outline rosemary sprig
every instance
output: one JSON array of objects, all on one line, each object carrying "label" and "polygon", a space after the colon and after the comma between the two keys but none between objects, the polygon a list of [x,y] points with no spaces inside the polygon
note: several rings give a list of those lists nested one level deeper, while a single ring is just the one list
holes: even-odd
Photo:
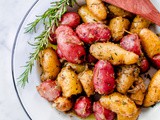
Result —
[{"label": "rosemary sprig", "polygon": [[28,77],[32,70],[33,64],[34,66],[34,61],[37,60],[39,52],[47,47],[48,43],[48,39],[50,32],[50,30],[53,25],[58,26],[62,16],[67,10],[67,6],[73,7],[75,3],[76,4],[77,4],[76,0],[59,0],[61,1],[53,2],[51,3],[51,7],[40,16],[37,16],[37,19],[31,23],[26,27],[26,33],[31,32],[36,32],[36,27],[40,21],[43,21],[44,27],[44,31],[38,36],[35,39],[36,42],[30,45],[34,46],[35,51],[32,53],[30,53],[29,59],[26,63],[24,72],[20,75],[18,79],[19,79],[18,83],[21,84],[22,87],[24,87],[28,81]]}]

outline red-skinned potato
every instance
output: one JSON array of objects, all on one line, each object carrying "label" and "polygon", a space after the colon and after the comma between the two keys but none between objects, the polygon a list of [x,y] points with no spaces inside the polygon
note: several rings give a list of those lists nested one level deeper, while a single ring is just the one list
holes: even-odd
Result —
[{"label": "red-skinned potato", "polygon": [[151,59],[151,60],[154,66],[158,69],[160,69],[160,54],[156,55]]},{"label": "red-skinned potato", "polygon": [[61,89],[57,84],[56,82],[50,79],[47,80],[43,82],[38,86],[37,87],[36,86],[37,90],[41,96],[51,102],[53,101],[61,95]]},{"label": "red-skinned potato", "polygon": [[[58,48],[65,59],[66,60],[69,62],[74,63],[80,64],[80,63],[84,62],[86,54],[85,47],[84,49],[83,43],[76,35],[76,34],[72,29],[72,28],[65,25],[63,25],[59,26],[56,30],[56,33]],[[59,56],[61,56],[60,54]]]},{"label": "red-skinned potato", "polygon": [[54,24],[50,30],[50,34],[48,38],[48,39],[51,44],[55,44],[56,46],[57,42],[56,35],[55,33],[56,27]]},{"label": "red-skinned potato", "polygon": [[111,34],[109,29],[105,24],[101,23],[84,23],[80,25],[76,28],[76,32],[81,40],[86,43],[89,44],[91,44],[98,41],[103,42],[109,41],[110,37],[111,39]]},{"label": "red-skinned potato", "polygon": [[116,115],[116,114],[110,110],[104,108],[99,102],[98,100],[98,102],[94,102],[93,105],[93,109],[94,115],[96,119],[97,120],[114,120],[114,119]]},{"label": "red-skinned potato", "polygon": [[64,14],[61,19],[60,24],[62,25],[66,25],[72,28],[76,28],[80,23],[80,17],[78,13],[74,12],[68,12]]},{"label": "red-skinned potato", "polygon": [[81,97],[77,99],[75,105],[74,106],[74,110],[78,116],[83,117],[81,118],[85,118],[89,116],[90,114],[91,116],[92,110],[92,105],[91,101],[88,97],[82,96]]},{"label": "red-skinned potato", "polygon": [[89,53],[87,56],[87,62],[90,63],[96,63],[98,60],[93,56]]},{"label": "red-skinned potato", "polygon": [[95,65],[94,71],[93,74],[93,80],[96,93],[97,91],[100,94],[108,94],[114,91],[115,85],[114,70],[111,64],[107,61],[103,60],[99,60]]},{"label": "red-skinned potato", "polygon": [[138,55],[140,55],[142,53],[140,43],[140,39],[139,39],[137,34],[130,34],[125,36],[121,39],[120,43],[121,47],[128,51],[136,53]]},{"label": "red-skinned potato", "polygon": [[145,58],[147,57],[144,57],[143,55],[141,56],[140,57],[140,64],[139,65],[141,73],[144,73],[148,71],[150,67],[149,61]]}]

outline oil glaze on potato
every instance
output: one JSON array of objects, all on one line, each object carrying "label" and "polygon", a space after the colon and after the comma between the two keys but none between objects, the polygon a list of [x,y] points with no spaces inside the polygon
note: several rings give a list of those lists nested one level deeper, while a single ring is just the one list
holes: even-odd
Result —
[{"label": "oil glaze on potato", "polygon": [[41,80],[44,81],[48,79],[55,79],[60,71],[61,67],[61,65],[56,53],[54,49],[50,48],[47,48],[43,50],[39,53],[39,59],[42,69],[42,71]]},{"label": "oil glaze on potato", "polygon": [[131,117],[135,115],[137,113],[138,109],[135,104],[131,99],[124,95],[122,95],[119,93],[116,92],[109,95],[103,96],[100,99],[100,103],[103,107],[112,111],[118,114],[125,116]]},{"label": "oil glaze on potato", "polygon": [[66,98],[73,96],[71,95],[76,95],[82,92],[82,87],[79,80],[78,81],[78,76],[72,69],[68,67],[64,67],[64,69],[63,67],[60,73],[59,73],[57,78],[58,82],[58,83],[62,89],[62,94],[64,97],[68,97]]},{"label": "oil glaze on potato", "polygon": [[83,22],[86,23],[90,23],[99,22],[103,22],[95,16],[88,8],[85,4],[84,6],[81,6],[78,10],[78,12],[80,16],[81,17]]},{"label": "oil glaze on potato", "polygon": [[117,91],[123,94],[127,94],[126,93],[128,90],[132,85],[135,80],[138,79],[138,78],[140,71],[138,67],[139,66],[133,65],[127,65],[119,67],[117,74],[117,76],[116,83],[117,83],[116,87]]},{"label": "oil glaze on potato", "polygon": [[113,67],[108,61],[100,60],[95,64],[95,66],[93,74],[93,79],[95,91],[99,93],[100,94],[108,94],[114,91],[115,85],[114,71]]},{"label": "oil glaze on potato", "polygon": [[127,65],[136,63],[137,62],[139,57],[135,53],[127,51],[122,48],[116,44],[109,42],[105,43],[96,43],[91,45],[90,49],[90,53],[96,58],[100,60],[108,60],[111,64],[116,65],[127,64]]},{"label": "oil glaze on potato", "polygon": [[105,20],[107,16],[107,9],[104,4],[101,0],[86,0],[86,2],[87,6],[92,13],[99,19],[101,20]]},{"label": "oil glaze on potato", "polygon": [[146,107],[147,107],[151,106],[160,101],[160,70],[158,70],[153,76],[153,77],[150,82],[149,85],[147,93],[145,97],[143,106]]},{"label": "oil glaze on potato", "polygon": [[109,24],[109,28],[110,28],[113,41],[118,41],[123,37],[125,30],[127,30],[129,26],[130,23],[128,19],[120,17],[116,17],[112,19],[111,20]]},{"label": "oil glaze on potato", "polygon": [[130,32],[134,33],[139,34],[140,31],[144,28],[148,28],[151,22],[138,15],[133,19],[133,21],[130,28]]},{"label": "oil glaze on potato", "polygon": [[59,26],[56,30],[57,43],[59,51],[60,51],[63,56],[63,58],[69,62],[74,63],[80,64],[80,63],[84,62],[86,54],[85,47],[84,49],[83,43],[77,36],[75,32],[73,31],[71,27],[64,25],[60,25],[62,26]]},{"label": "oil glaze on potato", "polygon": [[158,36],[153,32],[150,30],[146,28],[145,28],[141,30],[139,34],[141,41],[142,46],[144,50],[148,56],[149,58],[153,58],[155,55],[160,54],[160,40]]},{"label": "oil glaze on potato", "polygon": [[80,39],[84,42],[88,44],[89,44],[100,41],[100,42],[104,42],[109,41],[109,40],[111,37],[111,33],[108,27],[109,26],[104,25],[106,24],[98,23],[84,23],[80,25],[76,28],[76,32]]},{"label": "oil glaze on potato", "polygon": [[94,90],[93,79],[93,71],[91,70],[86,70],[84,71],[78,75],[78,77],[82,85],[83,89],[87,95],[89,97],[94,94]]}]

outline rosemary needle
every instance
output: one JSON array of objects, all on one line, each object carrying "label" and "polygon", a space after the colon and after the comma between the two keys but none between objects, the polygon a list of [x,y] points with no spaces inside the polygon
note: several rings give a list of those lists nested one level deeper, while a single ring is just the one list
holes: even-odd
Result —
[{"label": "rosemary needle", "polygon": [[36,17],[38,18],[37,19],[28,25],[25,30],[26,33],[31,32],[36,32],[36,26],[42,21],[44,25],[44,30],[40,35],[35,38],[35,43],[31,44],[34,48],[34,52],[32,53],[30,53],[29,60],[26,62],[25,69],[22,74],[17,78],[19,79],[18,83],[21,84],[21,87],[24,87],[28,81],[28,77],[32,70],[33,64],[34,66],[34,61],[37,60],[39,52],[47,47],[48,43],[48,39],[50,32],[50,30],[53,25],[58,26],[62,16],[67,10],[67,6],[73,7],[75,3],[76,4],[77,4],[76,0],[62,0],[54,2],[51,3],[51,7],[41,15]]}]

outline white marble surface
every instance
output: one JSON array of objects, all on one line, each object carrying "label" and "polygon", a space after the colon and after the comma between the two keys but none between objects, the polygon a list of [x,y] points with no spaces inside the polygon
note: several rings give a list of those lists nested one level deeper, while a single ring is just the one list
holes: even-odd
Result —
[{"label": "white marble surface", "polygon": [[0,0],[0,77],[0,120],[29,120],[27,116],[23,110],[18,100],[13,84],[12,76],[11,71],[11,56],[12,48],[14,40],[15,35],[17,31],[18,27],[24,16],[27,11],[34,2],[36,0]]}]

